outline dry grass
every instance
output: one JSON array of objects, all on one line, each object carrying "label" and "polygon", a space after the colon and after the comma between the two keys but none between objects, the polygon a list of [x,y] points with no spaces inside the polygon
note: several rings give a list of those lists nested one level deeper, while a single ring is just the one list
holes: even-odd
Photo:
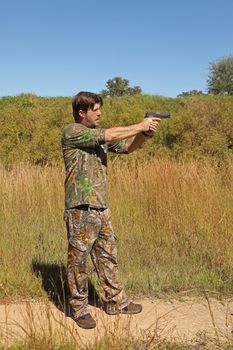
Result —
[{"label": "dry grass", "polygon": [[219,290],[226,290],[231,287],[233,259],[233,209],[232,205],[233,189],[232,175],[233,165],[229,164],[223,171],[207,163],[190,162],[186,163],[177,163],[167,160],[155,160],[150,163],[139,166],[115,166],[111,169],[110,196],[113,219],[119,238],[121,266],[123,267],[123,274],[128,287],[136,292],[149,292],[174,291],[193,288],[209,288]]},{"label": "dry grass", "polygon": [[65,261],[66,250],[63,218],[62,217],[63,192],[62,188],[63,184],[62,171],[58,168],[45,168],[21,165],[8,170],[1,168],[0,173],[1,182],[0,187],[0,196],[2,200],[0,203],[0,213],[1,211],[0,224],[1,229],[0,238],[0,286],[1,296],[7,298],[26,297],[34,295],[41,295],[43,291],[38,280],[33,272],[33,262],[36,261],[45,264],[55,263],[60,264]]},{"label": "dry grass", "polygon": [[[186,163],[179,163],[169,160],[153,160],[149,163],[139,164],[133,163],[127,164],[118,159],[109,166],[109,201],[112,214],[112,219],[118,239],[119,253],[119,265],[123,281],[128,291],[135,293],[158,294],[162,292],[174,292],[188,289],[201,288],[227,292],[231,290],[233,274],[233,208],[232,204],[233,194],[233,164],[227,164],[223,170],[207,163],[190,162]],[[2,199],[0,203],[0,298],[17,298],[42,295],[51,288],[44,282],[57,271],[57,278],[66,264],[66,232],[63,220],[63,185],[64,175],[61,167],[41,167],[22,165],[10,169],[0,168],[0,195]]]}]

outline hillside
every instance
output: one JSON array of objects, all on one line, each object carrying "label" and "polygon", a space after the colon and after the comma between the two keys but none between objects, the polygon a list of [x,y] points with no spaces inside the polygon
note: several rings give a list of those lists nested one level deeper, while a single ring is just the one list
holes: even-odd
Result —
[{"label": "hillside", "polygon": [[[209,157],[222,160],[232,156],[233,142],[233,96],[213,96],[207,95],[182,98],[167,98],[156,96],[137,95],[114,98],[107,98],[104,102],[102,118],[102,126],[107,127],[119,125],[128,125],[140,121],[146,111],[169,111],[172,115],[171,119],[161,123],[159,132],[134,156],[141,160],[150,157],[164,155],[177,158],[190,159],[190,158],[199,159]],[[62,158],[60,147],[60,134],[63,127],[68,123],[73,122],[71,107],[71,98],[65,97],[48,98],[27,94],[4,97],[0,98],[0,155],[1,163],[7,165],[18,162],[28,162],[32,164],[47,164],[60,163]]]}]

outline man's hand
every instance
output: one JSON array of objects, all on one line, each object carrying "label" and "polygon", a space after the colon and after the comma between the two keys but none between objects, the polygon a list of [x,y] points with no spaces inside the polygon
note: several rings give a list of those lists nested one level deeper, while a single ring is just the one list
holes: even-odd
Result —
[{"label": "man's hand", "polygon": [[159,123],[160,123],[161,119],[159,118],[145,118],[141,123],[143,128],[143,132],[147,134],[146,135],[150,136],[151,135],[155,132],[157,131]]}]

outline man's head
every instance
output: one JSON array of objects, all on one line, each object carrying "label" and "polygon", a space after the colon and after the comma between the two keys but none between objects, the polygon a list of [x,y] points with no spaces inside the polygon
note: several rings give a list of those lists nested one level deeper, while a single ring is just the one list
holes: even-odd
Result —
[{"label": "man's head", "polygon": [[74,96],[72,102],[73,114],[75,121],[83,124],[87,126],[87,127],[94,128],[98,126],[99,124],[99,120],[101,113],[100,108],[102,107],[103,103],[103,102],[102,98],[98,95],[94,93],[88,92],[82,92],[84,91],[80,92]]}]

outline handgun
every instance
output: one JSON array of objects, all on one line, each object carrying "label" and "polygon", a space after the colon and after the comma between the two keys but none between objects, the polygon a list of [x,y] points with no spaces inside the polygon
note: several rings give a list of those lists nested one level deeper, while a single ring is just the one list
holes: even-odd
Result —
[{"label": "handgun", "polygon": [[155,112],[147,112],[145,116],[145,118],[153,118],[153,117],[162,119],[166,119],[170,118],[170,113],[166,112],[165,113]]}]

